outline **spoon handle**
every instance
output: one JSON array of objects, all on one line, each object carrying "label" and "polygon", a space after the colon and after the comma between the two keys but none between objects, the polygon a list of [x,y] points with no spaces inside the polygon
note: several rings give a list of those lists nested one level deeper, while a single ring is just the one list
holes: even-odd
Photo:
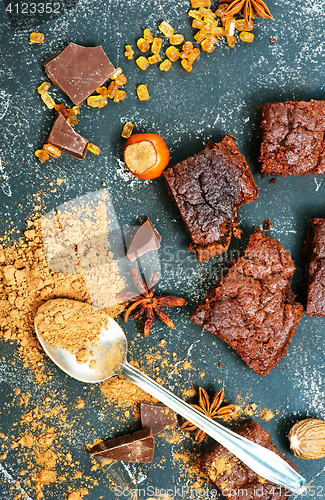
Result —
[{"label": "spoon handle", "polygon": [[149,377],[125,361],[121,366],[121,374],[136,385],[197,426],[221,444],[236,456],[256,473],[266,479],[297,494],[300,494],[306,491],[306,480],[298,473],[284,460],[279,456],[273,452],[241,436],[219,424],[198,411],[166,389],[161,386]]}]

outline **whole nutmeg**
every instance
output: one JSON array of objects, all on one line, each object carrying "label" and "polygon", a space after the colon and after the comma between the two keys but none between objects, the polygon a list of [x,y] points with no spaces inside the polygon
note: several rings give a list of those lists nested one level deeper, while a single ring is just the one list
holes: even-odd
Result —
[{"label": "whole nutmeg", "polygon": [[289,433],[288,436],[290,443],[290,447],[296,457],[304,459],[319,459],[325,457],[325,421],[318,419],[309,418],[298,422],[294,424]]}]

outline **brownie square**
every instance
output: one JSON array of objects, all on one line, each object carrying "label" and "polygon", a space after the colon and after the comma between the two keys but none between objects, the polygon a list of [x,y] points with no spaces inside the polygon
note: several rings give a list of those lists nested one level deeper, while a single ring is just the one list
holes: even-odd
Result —
[{"label": "brownie square", "polygon": [[276,239],[265,236],[263,232],[259,231],[251,235],[248,245],[242,256],[235,262],[233,262],[224,279],[219,281],[208,293],[201,304],[197,305],[195,311],[191,313],[190,319],[219,337],[232,347],[243,360],[257,373],[261,375],[267,375],[286,353],[291,339],[301,318],[303,311],[303,306],[295,301],[290,285],[295,268],[293,260],[289,254]]},{"label": "brownie square", "polygon": [[325,316],[325,219],[319,218],[315,218],[313,219],[309,219],[308,224],[306,239],[304,246],[304,252],[307,256],[307,272],[308,290],[306,311],[306,315],[311,316]]},{"label": "brownie square", "polygon": [[319,174],[325,172],[325,145],[324,141],[325,127],[325,101],[310,100],[310,102],[298,101],[287,101],[283,103],[266,103],[259,108],[261,113],[261,128],[262,136],[261,153],[259,159],[261,163],[261,176],[277,176]]},{"label": "brownie square", "polygon": [[[261,477],[220,444],[218,442],[201,455],[198,459],[196,463],[199,469],[213,485],[217,487],[228,500],[288,500],[288,494],[287,490]],[[274,452],[283,458],[284,457],[271,442],[271,437],[267,432],[262,429],[256,421],[252,420],[240,426],[236,431],[236,433]],[[286,460],[296,471],[297,469],[293,464]]]},{"label": "brownie square", "polygon": [[197,252],[197,258],[201,262],[228,249],[232,234],[239,239],[241,232],[238,226],[238,209],[245,203],[257,199],[258,191],[248,165],[243,156],[238,150],[232,138],[228,136],[219,143],[209,143],[203,151],[168,169],[163,173],[172,196],[179,210],[192,240],[189,249]]}]

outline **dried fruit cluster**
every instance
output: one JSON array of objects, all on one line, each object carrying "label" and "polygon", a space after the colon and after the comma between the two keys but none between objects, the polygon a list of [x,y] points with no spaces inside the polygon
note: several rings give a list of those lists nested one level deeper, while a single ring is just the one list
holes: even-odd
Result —
[{"label": "dried fruit cluster", "polygon": [[108,98],[113,100],[115,102],[119,102],[125,99],[126,95],[125,91],[120,89],[119,87],[124,85],[127,83],[127,79],[123,73],[122,69],[118,66],[110,78],[112,80],[108,86],[109,87],[103,86],[96,89],[97,95],[89,96],[87,99],[87,104],[92,107],[102,108],[108,104]]},{"label": "dried fruit cluster", "polygon": [[[166,58],[162,61],[161,51],[163,43],[163,39],[159,37],[154,37],[149,28],[144,29],[143,34],[144,35],[137,40],[137,47],[143,54],[151,50],[151,55],[145,56],[141,55],[135,60],[140,69],[145,70],[154,64],[159,63],[159,69],[166,72],[169,71],[173,63],[180,60],[182,67],[188,72],[192,70],[192,66],[194,62],[198,57],[200,53],[200,49],[194,48],[191,41],[184,41],[184,36],[181,34],[175,34],[174,29],[168,22],[163,21],[158,27],[161,32],[168,40],[170,44],[165,51]],[[134,56],[134,52],[131,45],[125,45],[125,57],[132,60]]]},{"label": "dried fruit cluster", "polygon": [[[273,18],[266,4],[261,0],[235,0],[229,5],[228,0],[223,0],[215,12],[210,9],[211,0],[191,0],[192,9],[187,14],[193,18],[192,26],[200,30],[195,34],[194,39],[201,45],[201,49],[211,54],[215,49],[215,45],[219,42],[219,38],[225,37],[230,48],[234,48],[237,41],[236,35],[236,29],[239,33],[239,39],[243,41],[251,43],[254,38],[252,31],[254,27],[253,21],[258,15],[265,18]],[[244,18],[235,18],[234,16],[240,13],[242,10]]]}]

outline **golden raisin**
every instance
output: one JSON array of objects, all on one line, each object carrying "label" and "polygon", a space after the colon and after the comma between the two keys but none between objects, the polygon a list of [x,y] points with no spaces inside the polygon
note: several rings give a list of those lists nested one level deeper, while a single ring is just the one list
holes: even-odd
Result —
[{"label": "golden raisin", "polygon": [[97,146],[91,143],[88,143],[87,148],[88,150],[94,154],[99,155],[100,153],[100,148]]},{"label": "golden raisin", "polygon": [[165,59],[159,66],[159,69],[163,71],[169,71],[170,67],[171,69],[172,64],[170,60],[169,59]]},{"label": "golden raisin", "polygon": [[117,90],[117,91],[115,95],[113,100],[115,101],[113,102],[118,102],[124,100],[126,96],[126,92],[122,90]]},{"label": "golden raisin", "polygon": [[160,52],[161,47],[162,43],[162,39],[155,37],[152,43],[151,50],[153,54],[156,54]]},{"label": "golden raisin", "polygon": [[42,149],[43,150],[37,150],[36,149],[35,154],[39,159],[42,163],[48,160],[49,158],[49,156],[47,152]]},{"label": "golden raisin", "polygon": [[202,19],[203,15],[199,12],[195,10],[190,10],[188,13],[189,17],[191,17],[195,19]]},{"label": "golden raisin", "polygon": [[45,39],[44,34],[37,32],[32,32],[30,35],[30,42],[33,43],[42,43],[44,40]]},{"label": "golden raisin", "polygon": [[148,100],[150,98],[146,85],[139,85],[137,89],[137,93],[139,100],[144,101],[144,100]]},{"label": "golden raisin", "polygon": [[180,34],[175,34],[171,36],[169,40],[172,45],[180,45],[184,40],[184,36]]},{"label": "golden raisin", "polygon": [[97,87],[96,92],[99,94],[104,97],[107,97],[107,87],[103,86],[98,88]]},{"label": "golden raisin", "polygon": [[225,29],[225,36],[234,36],[235,30],[235,28],[236,22],[234,18],[227,18],[224,29]]},{"label": "golden raisin", "polygon": [[200,43],[204,40],[206,36],[206,32],[203,30],[201,30],[194,35],[194,39],[199,43]]},{"label": "golden raisin", "polygon": [[179,55],[180,59],[187,59],[189,54],[189,53],[182,51]]},{"label": "golden raisin", "polygon": [[75,111],[74,111],[72,107],[71,109],[66,110],[69,112],[69,117],[67,118],[67,122],[68,122],[70,126],[75,126],[77,123],[77,119]]},{"label": "golden raisin", "polygon": [[39,94],[41,94],[45,92],[47,92],[47,91],[50,87],[50,83],[48,82],[43,82],[38,88],[37,90]]},{"label": "golden raisin", "polygon": [[122,69],[123,68],[119,67],[117,68],[116,68],[114,72],[110,77],[110,79],[115,80],[119,74],[120,75],[122,73]]},{"label": "golden raisin", "polygon": [[202,41],[201,46],[202,50],[207,52],[210,53],[214,51],[215,50],[215,46],[208,40],[206,39]]},{"label": "golden raisin", "polygon": [[204,21],[197,19],[193,19],[192,23],[192,27],[197,29],[201,29],[205,27],[206,25]]},{"label": "golden raisin", "polygon": [[60,104],[56,104],[55,106],[55,110],[59,113],[61,113],[64,117],[66,120],[70,115],[70,114],[68,110],[65,106],[66,105]]},{"label": "golden raisin", "polygon": [[236,43],[236,37],[234,36],[228,36],[227,38],[227,42],[229,47],[234,48],[234,47]]},{"label": "golden raisin", "polygon": [[102,95],[98,95],[94,96],[89,96],[87,99],[87,104],[92,107],[96,107],[100,108],[107,105],[108,104],[107,97],[101,96]]},{"label": "golden raisin", "polygon": [[144,56],[140,56],[140,57],[136,59],[136,62],[140,69],[144,70],[148,68],[150,64],[148,60]]},{"label": "golden raisin", "polygon": [[153,42],[154,38],[149,28],[145,28],[143,33],[143,37],[149,44]]},{"label": "golden raisin", "polygon": [[213,14],[212,10],[208,8],[202,7],[201,6],[198,10],[203,16],[211,14]]},{"label": "golden raisin", "polygon": [[192,65],[195,60],[197,59],[200,54],[200,49],[198,48],[194,48],[190,53],[188,56],[188,62]]},{"label": "golden raisin", "polygon": [[192,8],[207,7],[209,7],[211,4],[211,0],[191,0],[191,4]]},{"label": "golden raisin", "polygon": [[207,34],[206,37],[206,41],[207,39],[210,43],[215,44],[219,42],[219,40],[212,35],[211,34]]},{"label": "golden raisin", "polygon": [[55,146],[49,143],[45,143],[47,144],[44,144],[43,149],[45,151],[51,156],[55,158],[57,158],[61,156],[61,150]]},{"label": "golden raisin", "polygon": [[155,54],[149,57],[148,58],[149,63],[152,64],[156,63],[161,61],[161,56],[159,54]]},{"label": "golden raisin", "polygon": [[214,13],[210,13],[205,15],[204,15],[203,19],[205,23],[212,23],[216,22],[214,20],[216,16]]},{"label": "golden raisin", "polygon": [[174,30],[170,24],[165,21],[163,21],[158,27],[161,32],[168,38],[174,34]]},{"label": "golden raisin", "polygon": [[74,111],[75,115],[76,115],[80,114],[80,110],[79,106],[73,106],[72,109]]},{"label": "golden raisin", "polygon": [[227,3],[222,3],[215,12],[216,16],[221,17],[223,17],[225,13],[229,6]]},{"label": "golden raisin", "polygon": [[174,62],[178,60],[179,58],[179,51],[173,46],[171,46],[166,49],[166,55],[171,62]]},{"label": "golden raisin", "polygon": [[211,27],[210,33],[211,35],[220,37],[225,36],[225,31],[223,27],[213,27],[212,29]]},{"label": "golden raisin", "polygon": [[191,41],[187,41],[183,44],[182,49],[185,53],[190,53],[193,49],[193,43]]},{"label": "golden raisin", "polygon": [[107,97],[113,99],[119,87],[115,82],[116,81],[112,81],[109,86],[107,90]]},{"label": "golden raisin", "polygon": [[121,74],[114,80],[117,85],[122,85],[122,86],[126,84],[127,83],[127,79],[123,73]]},{"label": "golden raisin", "polygon": [[127,139],[132,135],[133,129],[133,124],[130,122],[126,122],[123,128],[121,135],[122,137]]},{"label": "golden raisin", "polygon": [[125,57],[128,59],[133,59],[134,51],[132,49],[131,45],[125,45]]},{"label": "golden raisin", "polygon": [[143,38],[139,38],[137,41],[137,45],[139,49],[141,52],[145,52],[149,50],[150,46],[148,42],[148,41]]},{"label": "golden raisin", "polygon": [[254,24],[251,20],[248,22],[244,19],[237,19],[235,25],[236,29],[239,31],[250,31],[254,28]]},{"label": "golden raisin", "polygon": [[254,38],[254,34],[249,32],[243,31],[239,33],[239,38],[243,41],[251,43],[252,42]]},{"label": "golden raisin", "polygon": [[181,63],[182,67],[187,71],[189,72],[192,71],[192,65],[187,61],[189,60],[183,59],[182,58]]},{"label": "golden raisin", "polygon": [[44,93],[40,94],[41,98],[45,104],[49,109],[53,109],[55,107],[55,103],[51,96],[46,92],[42,92]]}]

